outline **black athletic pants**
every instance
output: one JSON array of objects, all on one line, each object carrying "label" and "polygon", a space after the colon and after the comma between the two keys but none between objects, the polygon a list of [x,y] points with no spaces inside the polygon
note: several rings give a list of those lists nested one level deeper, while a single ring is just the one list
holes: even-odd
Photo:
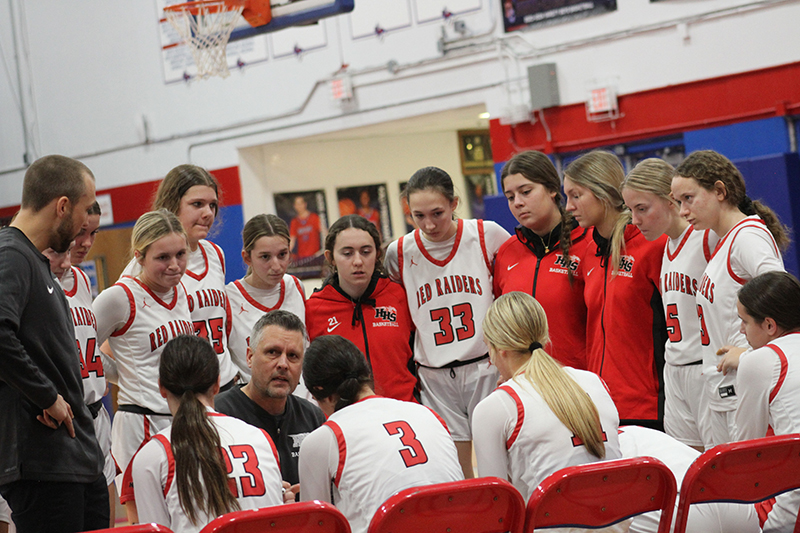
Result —
[{"label": "black athletic pants", "polygon": [[108,490],[105,478],[102,473],[94,483],[79,483],[21,480],[0,486],[0,493],[6,500],[12,511],[12,519],[19,533],[73,533],[108,528],[110,519]]}]

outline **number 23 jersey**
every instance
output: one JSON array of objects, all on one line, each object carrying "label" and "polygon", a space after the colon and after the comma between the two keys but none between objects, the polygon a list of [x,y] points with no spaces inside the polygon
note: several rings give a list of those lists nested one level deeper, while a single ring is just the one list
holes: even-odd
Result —
[{"label": "number 23 jersey", "polygon": [[457,232],[452,238],[440,243],[426,240],[418,229],[391,244],[387,250],[386,268],[389,275],[404,286],[410,311],[417,330],[415,341],[415,360],[425,366],[438,368],[456,361],[465,361],[482,356],[487,352],[483,339],[482,324],[483,318],[494,300],[492,274],[494,259],[500,247],[509,238],[509,234],[495,222],[469,219],[457,221]]},{"label": "number 23 jersey", "polygon": [[418,404],[374,396],[370,396],[334,413],[325,424],[306,437],[300,448],[300,471],[301,497],[303,501],[318,499],[334,503],[349,520],[353,533],[365,533],[372,517],[384,501],[399,491],[416,486],[460,480],[463,476],[455,446],[443,422],[428,408]]}]

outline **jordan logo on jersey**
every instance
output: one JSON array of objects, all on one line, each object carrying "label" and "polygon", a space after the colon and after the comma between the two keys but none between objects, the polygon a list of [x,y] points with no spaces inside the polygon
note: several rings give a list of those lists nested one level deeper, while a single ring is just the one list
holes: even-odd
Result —
[{"label": "jordan logo on jersey", "polygon": [[147,299],[143,297],[142,303],[142,307],[143,309],[149,307],[151,307],[147,304],[146,300]]},{"label": "jordan logo on jersey", "polygon": [[243,306],[245,305],[241,304],[239,314],[241,314],[245,312],[250,312]]},{"label": "jordan logo on jersey", "polygon": [[413,254],[410,258],[410,266],[414,266],[419,264],[414,261]]}]

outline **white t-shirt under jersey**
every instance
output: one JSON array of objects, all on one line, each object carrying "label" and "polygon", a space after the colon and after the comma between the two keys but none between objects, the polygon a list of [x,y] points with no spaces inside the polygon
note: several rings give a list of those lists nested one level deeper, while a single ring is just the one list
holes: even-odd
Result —
[{"label": "white t-shirt under jersey", "polygon": [[250,382],[251,373],[246,360],[247,349],[253,326],[265,313],[277,309],[281,309],[294,313],[304,324],[305,320],[305,294],[301,283],[296,277],[285,274],[282,280],[273,289],[265,290],[256,288],[241,279],[230,283],[225,287],[229,302],[230,314],[228,321],[230,332],[228,344],[232,359],[244,382]]}]

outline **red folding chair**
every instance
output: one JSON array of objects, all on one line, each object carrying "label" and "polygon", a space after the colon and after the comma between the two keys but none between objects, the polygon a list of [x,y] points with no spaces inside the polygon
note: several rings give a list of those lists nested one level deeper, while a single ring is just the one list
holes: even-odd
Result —
[{"label": "red folding chair", "polygon": [[524,520],[525,508],[523,498],[509,482],[494,477],[486,477],[410,488],[397,493],[384,502],[372,519],[367,533],[405,533],[417,531],[452,531],[462,533],[521,533]]},{"label": "red folding chair", "polygon": [[531,532],[536,528],[564,527],[597,528],[611,525],[633,516],[647,512],[662,510],[658,533],[668,533],[672,519],[677,491],[676,482],[672,473],[660,460],[650,457],[627,458],[565,468],[547,477],[532,494],[527,505],[525,532]]},{"label": "red folding chair", "polygon": [[[800,434],[790,434],[719,445],[708,450],[698,457],[688,470],[683,480],[675,524],[675,533],[684,533],[688,518],[689,506],[694,503],[717,502],[756,503],[792,489],[800,488]],[[800,516],[794,528],[794,533],[800,533]]]},{"label": "red folding chair", "polygon": [[331,504],[319,501],[284,504],[255,510],[247,510],[232,512],[217,518],[202,529],[200,533],[254,533],[258,532],[283,533],[351,533],[349,523],[342,513]]},{"label": "red folding chair", "polygon": [[165,526],[153,523],[148,523],[146,524],[139,524],[99,530],[95,530],[87,533],[173,533],[172,530]]}]

